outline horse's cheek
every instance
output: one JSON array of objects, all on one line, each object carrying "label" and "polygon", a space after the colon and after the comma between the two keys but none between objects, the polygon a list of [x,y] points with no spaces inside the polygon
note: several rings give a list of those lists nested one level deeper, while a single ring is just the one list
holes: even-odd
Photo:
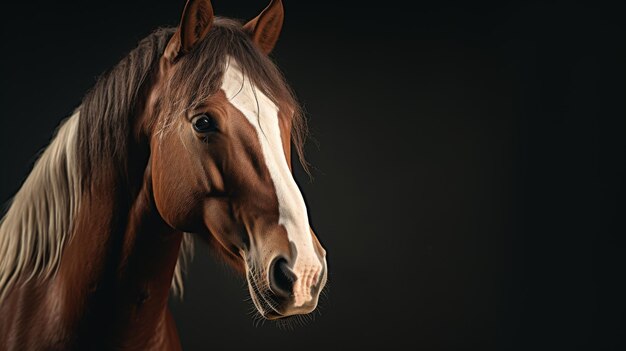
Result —
[{"label": "horse's cheek", "polygon": [[164,221],[173,228],[181,230],[188,228],[197,216],[197,197],[194,190],[188,185],[192,183],[187,178],[190,172],[183,163],[185,159],[179,156],[169,155],[163,152],[155,151],[152,157],[152,182],[154,198],[157,209]]}]

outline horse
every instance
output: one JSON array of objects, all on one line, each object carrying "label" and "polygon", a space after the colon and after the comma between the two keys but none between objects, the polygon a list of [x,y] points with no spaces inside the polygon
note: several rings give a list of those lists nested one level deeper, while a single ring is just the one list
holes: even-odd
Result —
[{"label": "horse", "polygon": [[265,319],[277,320],[314,312],[328,273],[326,252],[310,225],[305,201],[292,173],[292,150],[306,168],[303,152],[307,123],[291,89],[269,56],[279,38],[285,14],[281,0],[274,0],[255,18],[245,23],[215,16],[210,0],[188,0],[177,27],[156,29],[112,69],[101,76],[72,115],[64,120],[10,204],[0,224],[0,349],[21,350],[117,349],[122,350],[177,350],[181,347],[174,321],[167,304],[170,292],[182,294],[182,272],[194,238],[201,239],[246,278],[249,293],[258,313]]}]

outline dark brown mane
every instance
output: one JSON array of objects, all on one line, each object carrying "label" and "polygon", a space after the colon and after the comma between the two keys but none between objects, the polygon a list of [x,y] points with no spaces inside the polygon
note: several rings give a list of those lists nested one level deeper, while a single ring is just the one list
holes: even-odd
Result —
[{"label": "dark brown mane", "polygon": [[106,170],[116,169],[123,175],[126,170],[119,167],[125,167],[126,163],[124,159],[128,154],[128,141],[131,135],[132,119],[136,113],[144,84],[158,66],[159,59],[174,31],[173,29],[159,29],[140,41],[139,45],[134,49],[111,70],[101,75],[92,89],[86,94],[79,109],[80,115],[78,138],[78,159],[83,178],[84,185],[88,185],[89,181]]},{"label": "dark brown mane", "polygon": [[[176,28],[161,28],[140,41],[139,45],[133,50],[111,70],[100,77],[95,85],[85,97],[79,109],[80,119],[78,141],[80,166],[86,182],[106,170],[115,170],[117,176],[125,177],[126,173],[124,156],[128,155],[128,142],[132,132],[132,121],[145,98],[143,90],[158,66],[159,60]],[[180,58],[179,68],[172,78],[163,99],[159,103],[179,113],[200,103],[219,89],[228,55],[236,60],[248,78],[266,95],[275,102],[284,101],[294,107],[292,135],[292,141],[303,167],[308,171],[303,150],[307,132],[306,121],[292,92],[286,83],[282,74],[269,58],[257,49],[239,22],[222,18],[215,18],[214,26],[203,41],[190,53]]]}]

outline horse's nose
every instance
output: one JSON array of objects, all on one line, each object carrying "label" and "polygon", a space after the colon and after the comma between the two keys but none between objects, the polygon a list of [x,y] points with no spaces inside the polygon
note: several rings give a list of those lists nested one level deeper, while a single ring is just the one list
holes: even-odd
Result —
[{"label": "horse's nose", "polygon": [[280,256],[272,261],[269,271],[269,286],[278,303],[282,305],[287,306],[294,311],[306,310],[307,308],[315,306],[325,273],[323,267],[319,261],[310,261],[303,263],[296,263],[295,266],[290,264],[288,260],[284,256]]},{"label": "horse's nose", "polygon": [[281,256],[273,261],[272,265],[270,268],[270,287],[274,294],[285,299],[290,298],[293,294],[293,288],[297,278],[295,274],[290,268],[286,259]]}]

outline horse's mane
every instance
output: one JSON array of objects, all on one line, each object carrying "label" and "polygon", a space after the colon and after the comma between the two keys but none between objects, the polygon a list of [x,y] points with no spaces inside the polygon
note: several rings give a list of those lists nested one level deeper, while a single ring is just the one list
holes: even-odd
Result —
[{"label": "horse's mane", "polygon": [[79,179],[80,175],[76,166],[77,161],[76,144],[78,121],[79,117],[76,113],[61,125],[55,138],[35,164],[30,174],[14,198],[5,216],[0,221],[0,304],[10,289],[19,280],[27,281],[35,277],[48,277],[56,270],[70,229],[73,215],[77,208],[80,197]]},{"label": "horse's mane", "polygon": [[[56,272],[64,246],[70,239],[73,216],[78,207],[82,192],[103,177],[114,176],[119,182],[127,182],[128,141],[132,136],[132,122],[144,98],[142,91],[157,68],[159,60],[175,28],[158,29],[147,37],[111,70],[100,77],[93,88],[87,93],[76,113],[60,127],[55,138],[35,164],[32,171],[14,198],[10,207],[0,222],[0,303],[15,283],[35,278],[46,279]],[[179,59],[178,68],[170,82],[168,90],[158,102],[164,108],[170,108],[169,116],[173,116],[200,103],[219,89],[223,72],[230,58],[235,59],[247,77],[266,95],[275,102],[285,101],[295,108],[292,119],[292,142],[303,166],[308,171],[303,155],[303,147],[306,136],[306,123],[295,98],[277,67],[256,48],[238,22],[216,17],[213,27],[205,38],[193,51]],[[193,251],[191,235],[185,233],[172,285],[174,292],[181,294],[184,263]],[[167,132],[169,123],[156,127],[159,132]]]}]

